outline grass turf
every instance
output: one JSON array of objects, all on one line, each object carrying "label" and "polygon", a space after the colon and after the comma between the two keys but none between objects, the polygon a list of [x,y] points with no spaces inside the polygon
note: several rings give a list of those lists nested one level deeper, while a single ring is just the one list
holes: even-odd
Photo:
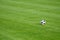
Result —
[{"label": "grass turf", "polygon": [[[0,0],[0,40],[60,40],[60,0]],[[47,22],[46,25],[43,26],[39,24],[40,20],[43,20],[41,19],[46,19]]]}]

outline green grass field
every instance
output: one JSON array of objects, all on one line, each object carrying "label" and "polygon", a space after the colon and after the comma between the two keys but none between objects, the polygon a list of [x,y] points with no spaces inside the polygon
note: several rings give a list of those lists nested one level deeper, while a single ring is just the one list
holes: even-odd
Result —
[{"label": "green grass field", "polygon": [[[0,40],[60,40],[60,0],[0,0]],[[43,26],[39,24],[40,20],[41,20],[44,19],[47,21],[46,25]]]}]

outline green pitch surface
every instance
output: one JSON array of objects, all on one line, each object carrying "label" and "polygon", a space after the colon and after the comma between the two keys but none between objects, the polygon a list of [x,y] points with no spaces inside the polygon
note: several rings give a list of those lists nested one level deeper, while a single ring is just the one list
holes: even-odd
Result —
[{"label": "green pitch surface", "polygon": [[[60,0],[0,0],[0,40],[60,40]],[[41,25],[39,24],[40,20],[41,20],[44,19],[47,21],[46,25]]]}]

